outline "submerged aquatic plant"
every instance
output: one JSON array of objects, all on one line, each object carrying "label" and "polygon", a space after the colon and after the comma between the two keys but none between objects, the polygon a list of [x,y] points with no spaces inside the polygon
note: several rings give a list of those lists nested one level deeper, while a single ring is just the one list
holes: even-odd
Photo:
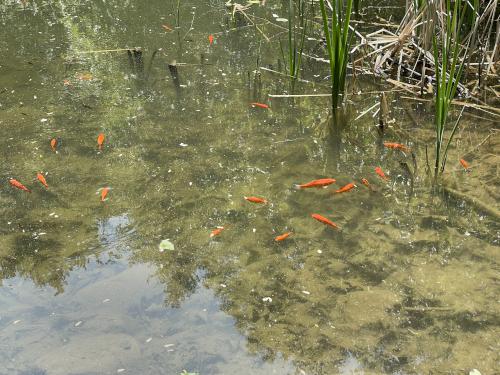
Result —
[{"label": "submerged aquatic plant", "polygon": [[296,12],[294,2],[293,0],[289,0],[288,5],[288,53],[286,58],[285,53],[282,43],[280,39],[280,46],[283,59],[285,63],[285,69],[291,80],[292,92],[294,91],[295,84],[298,79],[301,66],[302,54],[303,53],[307,24],[305,11],[306,5],[306,0],[297,0],[297,15]]},{"label": "submerged aquatic plant", "polygon": [[461,9],[461,0],[456,0],[452,7],[450,0],[446,0],[443,15],[444,19],[442,24],[441,35],[441,44],[440,48],[435,34],[433,38],[433,50],[436,69],[435,124],[436,137],[435,146],[435,154],[434,177],[437,178],[439,172],[444,171],[449,146],[457,130],[460,118],[456,122],[450,133],[447,143],[443,151],[444,138],[450,105],[456,93],[459,82],[463,72],[464,62],[460,60],[461,47],[460,42],[460,28],[462,17],[460,13]]},{"label": "submerged aquatic plant", "polygon": [[342,102],[345,89],[345,83],[351,35],[349,28],[353,0],[346,0],[345,11],[345,15],[343,15],[343,9],[344,5],[342,0],[335,0],[331,1],[331,26],[330,24],[325,4],[325,0],[320,0],[320,5],[322,16],[324,34],[325,34],[329,64],[330,64],[330,73],[332,96],[332,108],[335,121],[337,111]]}]

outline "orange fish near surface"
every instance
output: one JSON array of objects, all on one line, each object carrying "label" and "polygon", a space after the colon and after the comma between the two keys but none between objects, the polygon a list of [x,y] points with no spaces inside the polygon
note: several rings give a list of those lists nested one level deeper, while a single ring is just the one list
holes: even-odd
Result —
[{"label": "orange fish near surface", "polygon": [[266,199],[253,196],[248,196],[250,197],[244,196],[244,199],[250,202],[260,204],[266,204],[267,202],[267,200]]},{"label": "orange fish near surface", "polygon": [[208,37],[209,43],[209,45],[212,45],[214,41],[214,37],[211,33]]},{"label": "orange fish near surface", "polygon": [[463,159],[461,159],[459,160],[461,165],[462,165],[465,170],[468,170],[469,168],[469,164]]},{"label": "orange fish near surface", "polygon": [[382,178],[386,180],[390,179],[384,174],[384,173],[380,167],[376,167],[375,170],[375,171],[377,174],[378,175]]},{"label": "orange fish near surface", "polygon": [[97,141],[99,150],[102,150],[102,147],[105,140],[105,135],[102,133],[101,132],[98,136]]},{"label": "orange fish near surface", "polygon": [[269,109],[270,108],[267,104],[255,102],[249,104],[253,107],[257,107],[265,109]]},{"label": "orange fish near surface", "polygon": [[409,151],[408,147],[402,144],[389,142],[384,142],[383,145],[387,148],[393,149],[397,149],[402,151],[407,152]]},{"label": "orange fish near surface", "polygon": [[104,202],[105,201],[110,190],[110,188],[108,187],[104,187],[103,189],[102,187],[101,194],[101,202]]},{"label": "orange fish near surface", "polygon": [[31,190],[29,189],[21,183],[15,179],[11,178],[9,181],[10,185],[24,191],[31,193]]},{"label": "orange fish near surface", "polygon": [[163,24],[162,27],[166,32],[172,32],[173,30],[172,28],[165,24]]},{"label": "orange fish near surface", "polygon": [[37,174],[37,178],[40,183],[46,188],[48,188],[49,187],[44,176],[42,175],[44,174],[38,173]]},{"label": "orange fish near surface", "polygon": [[327,178],[323,179],[320,179],[314,180],[304,184],[298,184],[294,185],[295,189],[317,188],[324,187],[336,182],[336,180],[332,178]]},{"label": "orange fish near surface", "polygon": [[335,191],[335,193],[342,193],[347,192],[351,190],[357,186],[353,183],[350,183]]},{"label": "orange fish near surface", "polygon": [[226,227],[221,226],[219,227],[218,227],[212,231],[211,230],[210,237],[210,238],[214,237],[220,234],[225,228]]},{"label": "orange fish near surface", "polygon": [[56,149],[58,142],[56,138],[52,138],[50,142],[51,149],[52,149],[55,153]]},{"label": "orange fish near surface", "polygon": [[318,214],[311,214],[311,217],[320,222],[331,227],[336,229],[340,229],[339,226],[330,220],[323,216]]},{"label": "orange fish near surface", "polygon": [[277,242],[280,242],[284,240],[289,237],[292,233],[293,232],[287,232],[283,234],[276,237],[275,238],[274,240]]}]

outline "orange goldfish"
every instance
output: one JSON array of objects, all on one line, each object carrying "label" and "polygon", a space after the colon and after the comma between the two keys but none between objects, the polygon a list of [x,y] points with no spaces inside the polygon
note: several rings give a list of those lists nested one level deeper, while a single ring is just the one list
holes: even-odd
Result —
[{"label": "orange goldfish", "polygon": [[266,204],[267,202],[267,200],[266,199],[253,196],[247,197],[248,196],[244,196],[244,199],[250,202],[255,203],[262,204]]},{"label": "orange goldfish", "polygon": [[323,179],[320,179],[314,180],[304,184],[298,184],[294,185],[295,189],[316,188],[324,187],[336,182],[336,180],[332,178],[327,178]]},{"label": "orange goldfish", "polygon": [[63,80],[63,85],[66,86],[71,86],[71,84],[70,80],[66,79]]},{"label": "orange goldfish", "polygon": [[468,170],[469,168],[469,164],[463,159],[461,159],[459,160],[461,165],[462,165],[465,170]]},{"label": "orange goldfish", "polygon": [[220,226],[218,227],[212,231],[211,230],[210,237],[210,238],[214,237],[220,234],[225,228],[226,227]]},{"label": "orange goldfish", "polygon": [[383,145],[387,148],[394,149],[398,149],[402,151],[407,152],[409,151],[408,147],[402,144],[389,142],[384,142]]},{"label": "orange goldfish", "polygon": [[110,188],[108,187],[104,187],[103,189],[102,187],[101,194],[101,199],[100,197],[101,202],[104,202],[105,201],[108,194],[110,190]]},{"label": "orange goldfish", "polygon": [[266,104],[255,102],[249,104],[253,107],[257,107],[265,109],[269,109],[270,107]]},{"label": "orange goldfish", "polygon": [[102,150],[102,146],[105,140],[105,135],[102,133],[101,132],[98,136],[97,141],[99,150]]},{"label": "orange goldfish", "polygon": [[336,224],[330,220],[323,216],[318,214],[311,214],[311,217],[324,224],[336,229],[340,229],[337,224]]},{"label": "orange goldfish", "polygon": [[283,234],[276,237],[275,238],[274,240],[277,242],[280,242],[284,240],[289,237],[292,233],[293,232],[287,232]]},{"label": "orange goldfish", "polygon": [[11,178],[9,181],[10,185],[24,191],[31,193],[31,190],[29,189],[21,183],[15,179]]},{"label": "orange goldfish", "polygon": [[42,185],[46,188],[48,188],[48,185],[45,178],[42,173],[37,173],[37,178]]},{"label": "orange goldfish", "polygon": [[212,45],[214,41],[214,37],[211,33],[208,37],[209,43],[209,45]]},{"label": "orange goldfish", "polygon": [[361,181],[369,190],[373,192],[377,190],[369,183],[369,182],[366,178],[362,178]]},{"label": "orange goldfish", "polygon": [[166,32],[170,32],[174,30],[173,29],[167,25],[165,24],[163,24],[162,27]]},{"label": "orange goldfish", "polygon": [[386,180],[390,179],[384,174],[384,173],[380,167],[376,167],[375,170],[375,171],[377,174],[378,175],[382,178]]},{"label": "orange goldfish", "polygon": [[357,187],[354,183],[350,183],[335,191],[335,193],[342,193],[347,192],[351,190],[356,187]]},{"label": "orange goldfish", "polygon": [[56,149],[58,142],[56,138],[52,138],[50,142],[51,149],[52,149],[55,153]]}]

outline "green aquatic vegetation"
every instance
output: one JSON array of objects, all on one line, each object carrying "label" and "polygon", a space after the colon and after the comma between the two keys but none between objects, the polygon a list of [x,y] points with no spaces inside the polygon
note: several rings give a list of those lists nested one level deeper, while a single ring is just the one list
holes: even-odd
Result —
[{"label": "green aquatic vegetation", "polygon": [[328,58],[330,66],[330,74],[332,98],[332,108],[335,120],[338,108],[342,104],[345,88],[345,83],[349,53],[349,48],[351,39],[351,35],[349,28],[351,13],[353,4],[353,0],[347,0],[345,8],[345,14],[343,14],[343,1],[335,0],[331,2],[332,9],[331,16],[331,26],[328,16],[324,0],[320,0],[320,5],[323,24],[323,30],[325,35],[327,47]]},{"label": "green aquatic vegetation", "polygon": [[441,40],[441,45],[438,47],[438,41],[436,36],[433,37],[433,50],[436,69],[435,121],[435,152],[434,177],[437,178],[438,174],[443,172],[445,167],[448,150],[458,127],[460,118],[456,122],[452,129],[443,150],[445,132],[449,113],[449,109],[451,102],[455,96],[460,79],[462,75],[464,64],[460,59],[460,56],[462,48],[460,42],[460,27],[463,14],[460,14],[461,6],[461,0],[456,0],[452,8],[450,0],[446,1],[443,27],[440,32]]},{"label": "green aquatic vegetation", "polygon": [[292,92],[294,91],[295,84],[298,79],[301,66],[302,55],[303,51],[307,26],[305,7],[306,9],[306,2],[303,0],[298,0],[297,5],[297,13],[293,0],[289,0],[288,5],[288,33],[287,46],[288,52],[285,58],[285,49],[283,48],[283,44],[280,39],[280,46],[283,60],[285,63],[285,69],[291,80]]}]

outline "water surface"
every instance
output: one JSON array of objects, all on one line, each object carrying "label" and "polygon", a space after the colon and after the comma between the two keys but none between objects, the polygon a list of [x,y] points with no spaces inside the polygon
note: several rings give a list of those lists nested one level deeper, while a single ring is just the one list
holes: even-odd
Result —
[{"label": "water surface", "polygon": [[[474,206],[433,190],[425,172],[425,144],[432,146],[432,107],[402,98],[403,94],[371,77],[359,77],[349,86],[349,116],[335,141],[325,140],[321,133],[329,117],[329,98],[269,99],[268,94],[287,93],[290,88],[286,79],[257,67],[280,69],[279,37],[283,31],[271,14],[287,15],[281,2],[270,2],[266,8],[254,7],[248,11],[264,19],[258,30],[232,17],[222,2],[181,2],[179,29],[176,25],[175,1],[29,1],[25,7],[12,0],[0,4],[0,44],[3,54],[0,77],[0,374],[92,375],[97,374],[178,374],[185,370],[202,374],[282,374],[385,373],[389,374],[466,373],[475,367],[484,374],[494,373],[498,363],[499,308],[498,303],[498,222]],[[452,147],[445,184],[498,209],[498,137],[488,133],[496,125],[477,113],[469,113]],[[409,144],[416,154],[417,171],[410,156],[382,148],[371,112],[356,120],[357,116],[377,102],[379,90],[388,90],[393,122],[384,139]],[[298,93],[326,93],[328,66],[306,58],[303,77],[311,82],[297,85]],[[293,184],[324,177],[337,178],[335,187],[304,191],[293,190]],[[338,223],[342,231],[332,230],[311,219],[310,213],[320,213]],[[124,51],[91,52],[143,47],[144,69]],[[12,176],[34,189],[32,195],[12,188],[7,183]],[[358,186],[354,191],[336,196],[330,192],[354,180]],[[242,198],[251,194],[267,198],[269,205],[253,205]],[[466,174],[456,161],[465,154],[473,169]],[[36,182],[37,171],[47,172],[48,191]],[[107,201],[101,203],[97,191],[106,185],[112,188]],[[167,67],[176,61],[180,80],[177,86]],[[295,234],[279,245],[272,238],[288,230]],[[160,252],[157,245],[168,238],[176,250]],[[104,148],[99,152],[95,139],[101,131],[107,136]],[[378,165],[391,177],[386,183],[373,172]],[[219,236],[210,240],[209,233],[218,226],[228,226]],[[373,193],[359,182],[367,177],[377,191]],[[248,106],[255,101],[270,104],[270,110]],[[321,46],[312,39],[307,48],[320,54]],[[51,150],[49,140],[58,137],[57,153]],[[208,34],[214,34],[215,44],[209,45]],[[161,25],[176,29],[168,33]]]}]

